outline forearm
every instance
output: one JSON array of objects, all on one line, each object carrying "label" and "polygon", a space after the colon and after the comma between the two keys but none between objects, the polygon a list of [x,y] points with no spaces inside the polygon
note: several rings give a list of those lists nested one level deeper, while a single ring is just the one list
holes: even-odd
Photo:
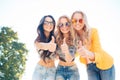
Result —
[{"label": "forearm", "polygon": [[43,49],[44,50],[48,50],[48,43],[39,42],[35,42],[35,47],[36,45],[37,50]]},{"label": "forearm", "polygon": [[78,50],[77,50],[81,57],[83,57],[89,59],[90,61],[94,61],[95,59],[95,54],[92,52],[83,47],[81,48]]}]

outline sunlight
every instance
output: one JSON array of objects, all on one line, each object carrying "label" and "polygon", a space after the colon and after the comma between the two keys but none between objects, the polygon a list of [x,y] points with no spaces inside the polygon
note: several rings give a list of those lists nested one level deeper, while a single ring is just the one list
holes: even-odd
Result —
[{"label": "sunlight", "polygon": [[[85,13],[86,13],[88,20],[90,26],[98,28],[100,38],[103,49],[113,56],[115,58],[116,76],[116,80],[118,80],[120,71],[119,67],[120,67],[118,60],[119,62],[120,60],[120,52],[118,48],[119,48],[120,42],[119,43],[120,39],[118,37],[120,33],[119,29],[118,29],[120,25],[119,23],[120,15],[119,17],[120,12],[118,2],[113,0],[108,1],[100,0],[99,1],[93,0],[57,0],[59,1],[53,0],[34,0],[36,1],[28,0],[4,0],[2,1],[0,1],[0,26],[6,26],[11,27],[16,31],[18,32],[18,37],[19,37],[21,42],[25,43],[27,47],[29,50],[28,59],[27,61],[25,73],[23,75],[23,79],[21,80],[31,80],[33,72],[34,69],[39,59],[39,57],[34,46],[34,41],[37,35],[37,31],[36,30],[40,20],[44,15],[49,14],[53,15],[57,22],[58,17],[62,15],[67,15],[70,17],[72,13],[73,12],[77,10],[81,10]],[[87,80],[86,66],[80,63],[77,57],[76,62],[79,68],[80,75],[80,79],[83,80]],[[57,66],[57,62],[56,60],[56,64]]]}]

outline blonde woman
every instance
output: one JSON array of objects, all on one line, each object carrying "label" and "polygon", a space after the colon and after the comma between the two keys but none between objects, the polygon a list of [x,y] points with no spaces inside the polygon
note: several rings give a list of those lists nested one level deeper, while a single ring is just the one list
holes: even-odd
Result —
[{"label": "blonde woman", "polygon": [[73,38],[71,26],[69,18],[66,16],[61,16],[58,20],[57,26],[56,39],[57,46],[56,53],[57,53],[59,57],[59,61],[56,72],[56,80],[79,80],[79,74],[78,69],[74,61],[75,59],[76,47],[75,47]]},{"label": "blonde woman", "polygon": [[108,53],[103,50],[100,44],[98,32],[96,28],[92,28],[88,27],[88,26],[85,14],[83,12],[79,11],[75,11],[72,15],[71,19],[73,30],[74,28],[75,41],[78,48],[78,52],[80,55],[80,61],[88,66],[87,67],[88,80],[115,80],[115,72],[113,59]]}]

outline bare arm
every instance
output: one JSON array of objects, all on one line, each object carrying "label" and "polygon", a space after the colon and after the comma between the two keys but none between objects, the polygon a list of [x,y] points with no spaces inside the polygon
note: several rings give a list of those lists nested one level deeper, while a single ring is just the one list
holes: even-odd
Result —
[{"label": "bare arm", "polygon": [[38,50],[42,49],[43,50],[48,50],[48,43],[38,42],[36,40],[35,45],[37,49]]},{"label": "bare arm", "polygon": [[55,41],[53,36],[52,35],[52,40],[48,43],[40,42],[36,41],[35,44],[35,45],[37,49],[38,50],[42,49],[43,50],[49,50],[50,52],[54,52],[56,49],[56,43],[54,43]]}]

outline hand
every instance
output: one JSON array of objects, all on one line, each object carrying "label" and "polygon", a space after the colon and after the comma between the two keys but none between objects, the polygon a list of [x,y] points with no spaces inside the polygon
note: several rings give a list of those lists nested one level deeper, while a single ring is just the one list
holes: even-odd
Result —
[{"label": "hand", "polygon": [[63,53],[68,53],[68,45],[66,43],[66,38],[63,39],[63,44],[61,45],[61,49]]},{"label": "hand", "polygon": [[68,45],[66,43],[66,38],[63,39],[63,44],[61,45],[61,49],[62,51],[65,55],[65,59],[67,62],[71,62],[73,60],[73,56],[71,56],[69,52]]},{"label": "hand", "polygon": [[88,59],[94,60],[94,56],[95,57],[93,52],[92,52],[88,50],[83,46],[82,45],[81,41],[79,41],[78,46],[77,52],[79,52],[80,56],[86,58],[90,58]]},{"label": "hand", "polygon": [[86,50],[82,44],[82,42],[80,40],[78,43],[78,47],[77,51],[80,55],[82,57],[87,57]]},{"label": "hand", "polygon": [[56,50],[56,46],[55,39],[52,35],[52,40],[50,41],[48,46],[49,48],[48,49],[50,52],[54,52]]}]

